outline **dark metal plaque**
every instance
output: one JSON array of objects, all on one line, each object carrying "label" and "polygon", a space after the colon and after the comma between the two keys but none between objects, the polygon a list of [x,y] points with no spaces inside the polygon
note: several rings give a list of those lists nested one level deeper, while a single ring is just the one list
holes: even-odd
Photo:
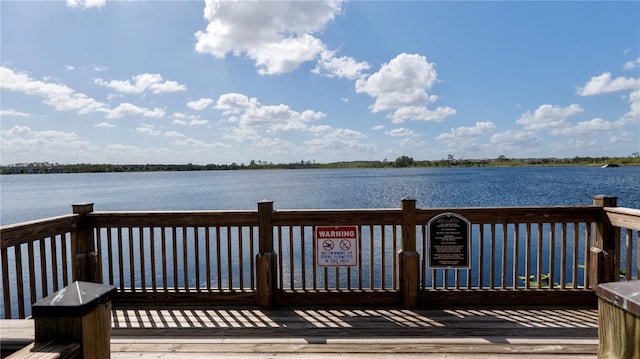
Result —
[{"label": "dark metal plaque", "polygon": [[429,268],[470,268],[471,232],[471,224],[466,218],[458,214],[452,213],[443,213],[432,218],[428,223],[428,260]]}]

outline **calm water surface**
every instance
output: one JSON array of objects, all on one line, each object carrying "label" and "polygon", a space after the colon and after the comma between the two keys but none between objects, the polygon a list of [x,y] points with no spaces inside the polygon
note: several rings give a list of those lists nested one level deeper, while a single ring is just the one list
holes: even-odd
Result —
[{"label": "calm water surface", "polygon": [[514,168],[431,168],[363,169],[274,170],[114,173],[80,174],[1,175],[1,225],[70,213],[72,203],[93,202],[96,210],[186,210],[255,209],[258,201],[265,199],[273,200],[275,209],[398,208],[403,197],[416,198],[418,207],[457,207],[583,205],[591,204],[593,195],[604,194],[617,196],[619,206],[640,208],[640,167],[601,168],[597,167],[518,167]]}]

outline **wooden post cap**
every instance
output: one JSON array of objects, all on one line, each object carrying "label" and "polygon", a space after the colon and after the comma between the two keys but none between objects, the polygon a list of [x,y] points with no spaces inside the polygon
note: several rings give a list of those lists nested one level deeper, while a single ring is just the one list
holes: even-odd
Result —
[{"label": "wooden post cap", "polygon": [[598,297],[618,307],[635,316],[640,318],[640,280],[633,280],[635,281],[615,282],[605,283],[598,285],[596,292]]},{"label": "wooden post cap", "polygon": [[52,294],[33,304],[32,309],[32,314],[34,318],[43,317],[60,317],[64,316],[73,317],[80,317],[90,312],[98,306],[111,300],[116,291],[116,287],[97,283],[79,281],[75,281],[68,286]]}]

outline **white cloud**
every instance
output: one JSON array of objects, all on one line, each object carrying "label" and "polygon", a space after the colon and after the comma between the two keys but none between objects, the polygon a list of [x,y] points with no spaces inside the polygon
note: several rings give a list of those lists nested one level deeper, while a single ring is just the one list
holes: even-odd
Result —
[{"label": "white cloud", "polygon": [[66,69],[70,71],[74,70],[74,66],[70,65],[68,65],[67,64]]},{"label": "white cloud", "polygon": [[293,71],[299,67],[301,63],[314,60],[325,47],[320,40],[308,34],[303,35],[295,38],[286,38],[278,42],[267,43],[257,48],[251,49],[247,51],[248,56],[254,60],[258,69],[258,73],[264,75],[271,75],[289,73]]},{"label": "white cloud", "polygon": [[316,154],[321,153],[324,155],[340,155],[344,160],[346,155],[355,156],[363,156],[373,151],[375,146],[360,141],[367,136],[359,131],[341,128],[335,128],[325,125],[319,126],[310,126],[309,131],[315,134],[314,138],[303,143],[306,150]]},{"label": "white cloud", "polygon": [[198,149],[203,151],[211,149],[229,148],[230,146],[226,144],[222,143],[206,143],[202,141],[190,138],[183,140],[175,140],[171,142],[172,145],[183,146]]},{"label": "white cloud", "polygon": [[25,73],[18,73],[6,67],[0,67],[0,77],[2,80],[0,83],[0,88],[21,92],[30,95],[35,95],[44,98],[44,102],[59,111],[77,110],[78,114],[86,114],[98,112],[105,113],[107,118],[119,118],[128,115],[141,115],[145,117],[164,117],[164,110],[159,108],[149,109],[139,107],[129,103],[122,103],[114,109],[109,109],[105,104],[76,91],[62,84],[34,80]]},{"label": "white cloud", "polygon": [[5,117],[3,116],[8,116],[27,117],[31,115],[14,109],[8,109],[6,110],[0,110],[0,116]]},{"label": "white cloud", "polygon": [[377,125],[371,128],[374,130],[383,130],[385,127],[382,125]]},{"label": "white cloud", "polygon": [[603,74],[593,77],[582,87],[577,89],[577,94],[581,96],[586,96],[628,90],[635,90],[640,89],[640,78],[635,78],[619,77],[612,79],[610,72],[604,72]]},{"label": "white cloud", "polygon": [[207,120],[196,119],[192,119],[190,122],[190,125],[194,126],[198,126],[207,125],[209,121]]},{"label": "white cloud", "polygon": [[301,112],[294,111],[284,104],[276,105],[263,105],[258,102],[256,98],[249,98],[244,95],[236,93],[228,93],[220,96],[216,104],[215,108],[222,111],[226,116],[231,114],[238,115],[228,118],[229,122],[236,123],[241,127],[255,127],[263,129],[270,132],[276,131],[306,128],[308,122],[320,119],[326,117],[325,113],[308,110]]},{"label": "white cloud", "polygon": [[154,108],[153,110],[148,109],[139,107],[135,105],[128,103],[122,103],[117,107],[107,111],[107,118],[119,118],[123,117],[127,115],[141,115],[145,117],[150,117],[159,118],[164,117],[165,113],[163,109],[158,108]]},{"label": "white cloud", "polygon": [[546,130],[556,134],[558,130],[567,126],[567,117],[584,112],[583,111],[582,107],[576,104],[573,104],[564,108],[557,106],[553,106],[549,104],[542,105],[532,113],[529,111],[525,112],[516,122],[517,123],[523,125],[526,130]]},{"label": "white cloud", "polygon": [[103,128],[112,128],[116,127],[116,126],[107,122],[100,122],[102,123],[95,124],[94,127]]},{"label": "white cloud", "polygon": [[209,22],[205,31],[199,31],[195,34],[197,41],[195,47],[198,52],[212,55],[218,58],[223,58],[230,52],[237,56],[245,55],[255,61],[261,74],[278,74],[295,70],[301,63],[315,59],[324,49],[322,42],[311,35],[314,32],[320,31],[342,11],[342,0],[318,1],[241,1],[207,0],[203,17]]},{"label": "white cloud", "polygon": [[600,118],[595,118],[588,121],[579,122],[574,126],[568,127],[562,130],[561,133],[567,135],[579,135],[591,133],[611,130],[618,126],[613,123],[604,120]]},{"label": "white cloud", "polygon": [[534,131],[513,131],[509,130],[504,132],[497,133],[492,136],[489,142],[497,149],[502,150],[506,150],[511,149],[520,150],[523,148],[528,148],[537,147],[541,142],[541,140]]},{"label": "white cloud", "polygon": [[108,70],[108,66],[102,65],[93,65],[92,68],[94,71],[99,72],[107,71]]},{"label": "white cloud", "polygon": [[100,8],[104,7],[106,3],[106,0],[66,0],[66,6],[74,8],[81,8],[85,9],[93,7]]},{"label": "white cloud", "polygon": [[45,103],[52,106],[58,111],[69,110],[77,110],[79,114],[84,114],[92,112],[105,111],[107,107],[102,103],[97,101],[64,85],[51,82],[46,82],[33,79],[25,73],[18,73],[6,67],[0,67],[0,78],[3,78],[0,82],[0,88],[4,88],[13,91],[21,92],[30,95],[35,95],[44,98]]},{"label": "white cloud", "polygon": [[352,80],[362,77],[362,72],[369,69],[370,65],[366,62],[357,62],[354,58],[345,56],[339,57],[335,57],[335,51],[324,50],[321,54],[316,66],[312,71],[313,73],[322,74],[328,77],[346,78]]},{"label": "white cloud", "polygon": [[635,59],[637,60],[630,61],[625,63],[623,67],[625,68],[623,69],[629,70],[633,69],[638,66],[640,65],[640,58]]},{"label": "white cloud", "polygon": [[135,131],[141,134],[143,134],[151,136],[158,136],[162,135],[163,132],[159,130],[155,130],[153,125],[148,125],[142,124],[142,125],[136,128]]},{"label": "white cloud", "polygon": [[439,107],[435,111],[428,109],[427,105],[437,100],[437,96],[426,93],[437,81],[437,75],[434,64],[428,62],[423,55],[402,53],[387,63],[383,64],[378,72],[362,77],[356,81],[356,92],[368,94],[376,100],[370,108],[373,113],[384,111],[392,111],[388,116],[395,123],[401,123],[406,120],[439,121],[448,116],[455,114],[455,110],[449,107]]},{"label": "white cloud", "polygon": [[184,137],[184,134],[181,133],[176,131],[165,131],[163,135],[165,137]]},{"label": "white cloud", "polygon": [[630,106],[630,111],[625,114],[621,120],[626,123],[640,123],[640,90],[637,90],[630,93],[628,99]]},{"label": "white cloud", "polygon": [[174,81],[163,81],[161,74],[153,74],[145,73],[133,76],[133,82],[129,80],[116,80],[106,81],[100,78],[94,79],[94,83],[103,86],[114,89],[120,92],[129,93],[142,93],[146,91],[150,91],[155,94],[169,92],[186,91],[186,86]]},{"label": "white cloud", "polygon": [[495,131],[496,127],[493,122],[488,121],[486,122],[478,122],[472,127],[462,126],[454,129],[452,128],[449,133],[444,133],[437,136],[437,140],[445,142],[450,142],[467,141],[471,138],[475,138]]},{"label": "white cloud", "polygon": [[194,110],[198,110],[198,111],[206,109],[207,107],[213,103],[213,99],[205,98],[201,98],[201,99],[194,101],[189,101],[186,106]]},{"label": "white cloud", "polygon": [[456,114],[456,110],[448,106],[438,107],[434,110],[430,110],[425,106],[407,106],[399,108],[388,115],[387,117],[391,118],[393,123],[402,123],[406,120],[427,121],[432,121],[439,122],[445,119],[445,118]]},{"label": "white cloud", "polygon": [[68,162],[82,162],[90,160],[90,153],[96,149],[97,147],[81,139],[73,132],[56,131],[52,130],[40,131],[35,131],[28,127],[24,126],[15,126],[8,130],[3,130],[0,140],[0,146],[2,150],[3,163],[15,163],[41,161],[70,163]]},{"label": "white cloud", "polygon": [[386,132],[384,133],[386,134],[393,137],[410,137],[417,136],[417,134],[411,130],[404,128],[400,127],[402,128],[396,128]]}]

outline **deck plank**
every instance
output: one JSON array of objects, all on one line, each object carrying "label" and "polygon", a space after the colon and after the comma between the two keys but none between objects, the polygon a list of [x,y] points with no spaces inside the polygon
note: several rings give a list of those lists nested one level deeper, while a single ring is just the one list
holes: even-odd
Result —
[{"label": "deck plank", "polygon": [[[112,335],[111,344],[112,358],[186,358],[195,359],[215,356],[217,358],[322,358],[364,359],[393,358],[506,358],[524,356],[528,358],[596,358],[598,343],[598,312],[592,308],[524,307],[469,307],[450,309],[345,308],[304,307],[263,310],[256,307],[215,306],[206,308],[196,307],[139,307],[117,308],[112,311]],[[23,344],[33,341],[33,320],[2,320],[0,324],[3,346],[10,341]]]},{"label": "deck plank", "polygon": [[302,307],[267,310],[243,307],[215,307],[211,308],[183,308],[176,310],[165,308],[115,310],[113,321],[112,358],[201,358],[213,356],[217,358],[363,358],[371,359],[388,358],[506,358],[524,355],[529,358],[595,358],[598,344],[597,329],[597,310],[588,308],[520,307],[482,307],[446,309],[345,308]]}]

